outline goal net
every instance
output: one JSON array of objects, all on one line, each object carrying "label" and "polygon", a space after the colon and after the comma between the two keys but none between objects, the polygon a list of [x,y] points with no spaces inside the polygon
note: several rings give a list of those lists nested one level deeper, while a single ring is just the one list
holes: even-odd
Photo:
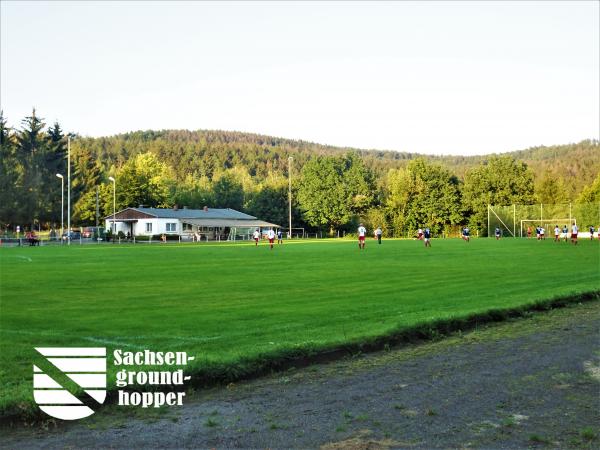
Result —
[{"label": "goal net", "polygon": [[513,205],[488,205],[488,228],[487,233],[488,237],[493,237],[497,228],[501,230],[501,235],[505,237],[527,237],[528,228],[534,231],[536,227],[544,227],[546,236],[554,235],[554,229],[556,225],[562,230],[566,225],[570,234],[572,225],[577,224],[581,229],[591,226],[597,227],[600,223],[600,203],[574,204],[561,204]]},{"label": "goal net", "polygon": [[571,218],[551,218],[546,220],[540,221],[540,219],[525,219],[521,220],[519,232],[519,237],[534,237],[536,227],[542,227],[545,232],[545,237],[554,236],[554,230],[557,225],[560,230],[560,236],[564,238],[563,228],[567,227],[567,234],[571,232],[571,226],[578,223],[575,217]]}]

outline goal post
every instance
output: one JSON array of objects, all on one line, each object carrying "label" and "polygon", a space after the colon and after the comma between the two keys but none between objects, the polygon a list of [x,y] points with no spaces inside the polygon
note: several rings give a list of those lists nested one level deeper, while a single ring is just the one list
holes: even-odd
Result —
[{"label": "goal post", "polygon": [[[515,231],[516,223],[516,205],[513,205],[513,213],[512,222],[505,217],[503,221],[503,218],[493,209],[495,208],[488,204],[488,237],[492,237],[492,223],[497,221],[493,229],[500,228],[504,235],[504,230],[513,237],[515,237],[516,229]],[[512,230],[511,228],[509,225],[512,225]]]},{"label": "goal post", "polygon": [[552,204],[541,203],[526,205],[519,204],[505,205],[487,205],[487,237],[494,237],[496,228],[501,230],[502,236],[519,238],[526,236],[526,230],[528,226],[540,226],[546,229],[547,234],[553,234],[554,227],[558,225],[561,229],[566,225],[570,230],[573,224],[577,224],[581,228],[600,225],[600,203],[562,203]]},{"label": "goal post", "polygon": [[546,232],[546,236],[554,235],[553,231],[555,226],[559,226],[562,235],[562,227],[566,225],[569,233],[572,225],[577,224],[577,219],[573,217],[571,218],[547,218],[542,221],[538,218],[539,219],[522,219],[520,222],[520,231],[519,236],[522,237],[527,236],[526,227],[531,226],[535,227],[540,226],[544,228]]}]

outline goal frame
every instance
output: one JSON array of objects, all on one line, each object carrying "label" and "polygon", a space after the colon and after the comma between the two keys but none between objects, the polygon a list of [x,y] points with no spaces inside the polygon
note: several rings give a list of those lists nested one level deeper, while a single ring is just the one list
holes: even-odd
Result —
[{"label": "goal frame", "polygon": [[[542,226],[547,230],[550,229],[551,224],[557,225],[561,223],[568,222],[569,229],[573,224],[577,225],[577,220],[574,216],[570,218],[553,218],[545,219],[541,220],[540,218],[534,219],[522,219],[520,222],[520,237],[523,237],[524,223],[540,224]],[[562,235],[562,228],[561,233]]]},{"label": "goal frame", "polygon": [[[492,221],[497,222],[499,227],[505,230],[514,238],[523,237],[523,232],[524,224],[529,223],[539,224],[549,229],[554,225],[560,222],[569,224],[569,228],[578,221],[573,213],[573,205],[568,202],[568,210],[558,211],[556,207],[567,207],[567,204],[554,204],[550,205],[541,203],[537,205],[519,205],[519,214],[517,215],[517,204],[507,205],[487,205],[487,237],[493,237]],[[534,207],[539,207],[539,216],[531,210],[527,211],[524,215],[524,207],[528,209]],[[568,215],[568,220],[566,217],[562,218],[553,217],[555,214]],[[547,213],[550,206],[549,214],[550,218],[544,217],[544,210],[545,206]],[[578,208],[579,213],[586,214]],[[600,216],[600,207],[598,211]],[[581,218],[578,213],[577,217]]]}]

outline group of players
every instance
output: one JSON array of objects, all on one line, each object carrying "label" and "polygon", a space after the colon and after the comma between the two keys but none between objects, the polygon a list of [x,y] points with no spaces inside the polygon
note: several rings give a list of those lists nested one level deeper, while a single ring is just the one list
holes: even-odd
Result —
[{"label": "group of players", "polygon": [[[271,228],[265,233],[272,251],[276,237],[279,244],[283,244],[283,234],[280,228],[276,232]],[[419,228],[417,232],[417,239],[424,242],[425,247],[431,247],[431,230],[427,227],[424,229]],[[561,229],[557,224],[554,229],[554,241],[559,243],[561,235],[564,237],[566,243],[568,239],[568,228],[566,225]],[[358,246],[362,251],[365,247],[365,243],[367,231],[361,222],[358,228]],[[578,234],[579,229],[577,225],[573,223],[571,233],[571,242],[577,246]],[[467,226],[461,229],[461,239],[466,242],[470,242],[470,230]],[[536,240],[545,240],[545,230],[542,226],[535,227],[536,233]],[[382,228],[378,227],[374,232],[374,237],[381,245],[382,235]],[[259,229],[256,229],[253,234],[256,246],[258,246],[261,235]],[[503,236],[500,227],[495,227],[495,237],[497,241]],[[590,225],[590,240],[594,239],[595,228]],[[527,237],[531,239],[532,233],[532,229],[528,226],[527,233]],[[600,227],[599,225],[597,236],[600,241]]]},{"label": "group of players", "polygon": [[[563,238],[566,243],[569,238],[569,230],[566,224],[561,229],[557,224],[554,229],[554,242],[558,242]],[[577,225],[573,224],[571,228],[570,241],[575,245],[577,245],[578,239],[579,229]],[[535,228],[537,240],[545,240],[545,229],[541,226]],[[597,230],[593,226],[589,226],[589,234],[590,240],[594,240],[594,234]],[[532,237],[532,231],[531,227],[528,227],[527,232],[527,237],[530,238]],[[600,225],[598,228],[597,237],[600,241]]]},{"label": "group of players", "polygon": [[[424,229],[419,228],[417,234],[417,239],[424,242],[425,247],[431,247],[431,229],[427,227]],[[358,229],[358,245],[361,250],[365,248],[365,242],[367,230],[361,222]],[[469,243],[470,240],[470,231],[468,227],[464,227],[461,232],[462,239]],[[382,234],[382,230],[379,226],[374,232],[374,238],[378,240],[378,244],[381,244]]]},{"label": "group of players", "polygon": [[[422,229],[420,227],[417,232],[417,240],[423,240],[425,247],[431,247],[431,232],[429,228]],[[560,242],[561,233],[566,243],[568,239],[568,228],[566,225],[561,229],[557,224],[554,229],[555,238],[554,242]],[[359,246],[360,250],[365,248],[365,242],[366,230],[361,222],[358,230]],[[573,224],[570,237],[573,244],[577,246],[578,238],[578,234],[579,230],[577,225]],[[461,230],[461,239],[466,242],[470,242],[470,229],[464,226]],[[545,239],[545,229],[542,227],[536,227],[536,236],[538,240]],[[379,226],[374,233],[380,245],[382,232]],[[502,232],[500,228],[496,226],[495,231],[495,237],[498,241],[502,236]],[[594,240],[594,233],[597,230],[591,225],[589,229],[590,235],[590,240]],[[600,225],[597,232],[597,239],[600,240]],[[527,232],[529,239],[531,236],[531,229],[529,226]]]},{"label": "group of players", "polygon": [[[266,234],[267,239],[268,239],[271,251],[273,249],[275,237],[277,236],[278,244],[283,244],[283,234],[280,228],[276,232],[270,227]],[[253,237],[255,241],[255,246],[259,246],[258,245],[261,235],[261,234],[258,228],[253,232]]]},{"label": "group of players", "polygon": [[[365,248],[365,242],[367,231],[365,227],[364,227],[362,223],[360,223],[357,232],[358,230],[358,245],[361,250]],[[381,227],[379,227],[374,230],[374,238],[378,240],[378,244],[381,244],[382,236],[383,232]]]}]

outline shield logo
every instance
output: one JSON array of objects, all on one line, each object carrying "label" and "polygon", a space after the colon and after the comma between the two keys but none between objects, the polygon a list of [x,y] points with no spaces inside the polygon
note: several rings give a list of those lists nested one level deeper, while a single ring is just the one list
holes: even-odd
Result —
[{"label": "shield logo", "polygon": [[106,398],[106,348],[97,347],[81,348],[67,348],[48,347],[35,349],[43,356],[33,366],[33,389],[34,399],[42,411],[53,417],[64,420],[74,420],[87,417],[94,413],[94,409],[103,404]]}]

